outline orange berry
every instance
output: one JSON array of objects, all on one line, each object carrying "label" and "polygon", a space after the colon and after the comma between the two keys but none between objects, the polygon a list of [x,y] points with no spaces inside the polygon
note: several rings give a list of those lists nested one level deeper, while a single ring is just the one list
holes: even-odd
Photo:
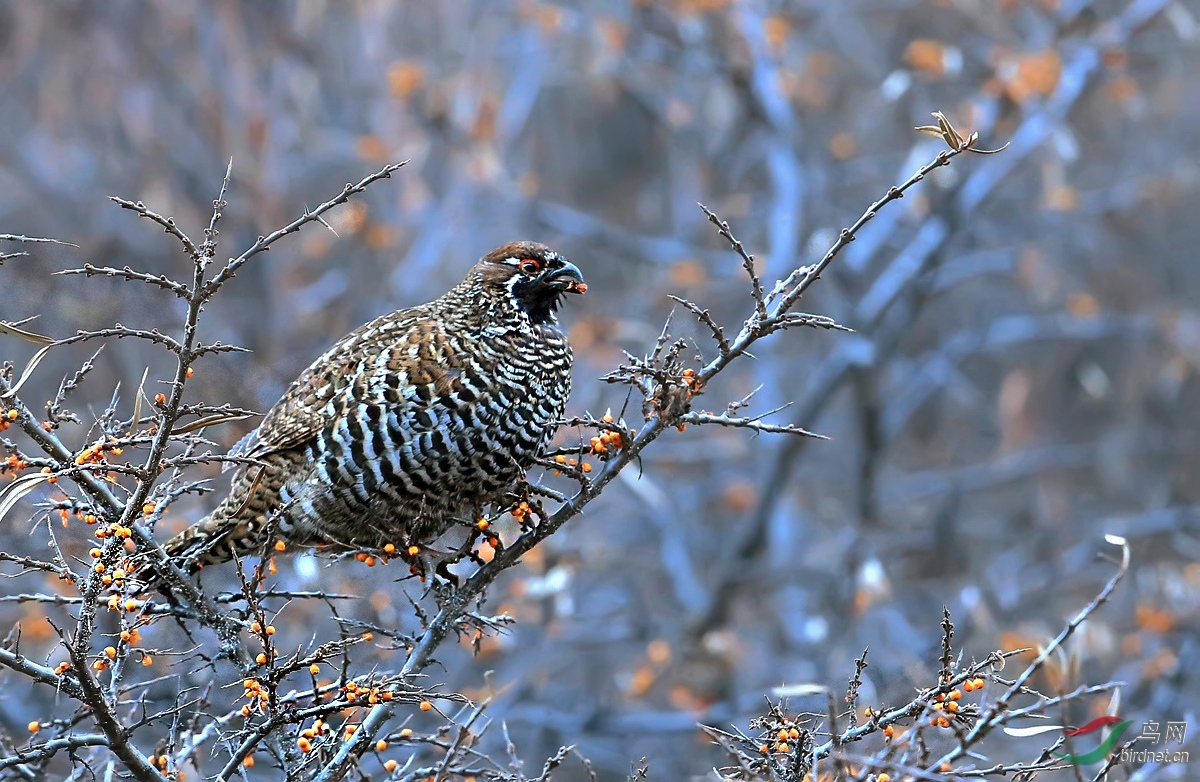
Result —
[{"label": "orange berry", "polygon": [[419,707],[421,711],[426,712],[432,710],[433,706],[431,702],[425,700],[420,702]]},{"label": "orange berry", "polygon": [[791,728],[788,732],[788,737],[793,740],[798,739],[800,735],[799,731],[795,728]]},{"label": "orange berry", "polygon": [[770,749],[769,745],[764,743],[759,746],[759,752],[765,754],[769,753]]},{"label": "orange berry", "polygon": [[129,599],[124,602],[124,607],[127,612],[132,612],[138,609],[138,604],[136,600],[132,599]]},{"label": "orange berry", "polygon": [[375,743],[375,750],[378,752],[382,752],[386,750],[388,746],[387,742],[381,739]]},{"label": "orange berry", "polygon": [[889,725],[884,728],[883,732],[885,737],[889,739],[893,737],[894,733],[894,727],[891,725]]},{"label": "orange berry", "polygon": [[974,690],[974,684],[970,679],[962,683],[962,689],[966,692],[970,692]]},{"label": "orange berry", "polygon": [[388,554],[394,554],[396,550],[396,546],[392,543],[387,543],[384,547],[384,552]]},{"label": "orange berry", "polygon": [[142,508],[144,515],[149,515],[153,514],[156,506],[154,502],[151,501],[144,504],[143,509]]},{"label": "orange berry", "polygon": [[186,377],[188,378],[192,378],[194,374],[194,371],[192,367],[188,367],[186,371]]},{"label": "orange berry", "polygon": [[357,725],[347,725],[345,729],[344,735],[346,740],[350,739],[354,736],[357,731]]},{"label": "orange berry", "polygon": [[777,739],[781,742],[786,741],[789,737],[787,729],[780,729],[777,734]]},{"label": "orange berry", "polygon": [[154,400],[156,404],[161,405],[165,404],[167,400],[166,395],[162,393],[155,394]]},{"label": "orange berry", "polygon": [[320,666],[315,663],[309,666],[309,671],[311,675],[315,676],[320,674]]},{"label": "orange berry", "polygon": [[949,692],[949,698],[953,701],[957,701],[961,699],[963,694],[961,690],[956,689]]},{"label": "orange berry", "polygon": [[403,739],[411,738],[413,731],[409,728],[405,728],[400,731],[399,737]]},{"label": "orange berry", "polygon": [[[243,759],[243,766],[247,768],[253,767],[255,762],[253,756],[248,756]],[[189,368],[189,372],[191,371]]]},{"label": "orange berry", "polygon": [[260,652],[255,659],[257,664],[262,665],[267,662],[267,657],[265,653]]},{"label": "orange berry", "polygon": [[592,470],[592,465],[588,463],[583,463],[581,468],[584,473],[590,473]]},{"label": "orange berry", "polygon": [[476,524],[477,528],[482,531],[488,529],[491,523],[485,518],[481,518]]},{"label": "orange berry", "polygon": [[311,749],[311,742],[309,739],[302,736],[297,741],[297,745],[301,752],[308,753]]},{"label": "orange berry", "polygon": [[261,624],[257,621],[253,621],[250,628],[252,632],[256,633],[261,633],[262,629]]},{"label": "orange berry", "polygon": [[418,555],[420,551],[419,547],[415,545],[412,545],[408,547],[407,551],[410,556],[414,556]]},{"label": "orange berry", "polygon": [[384,763],[384,767],[386,771],[390,773],[394,771],[399,766],[398,762],[394,759],[390,759]]},{"label": "orange berry", "polygon": [[97,558],[101,557],[103,553],[101,549],[97,548],[93,548],[89,551],[89,555],[93,558]]},{"label": "orange berry", "polygon": [[271,636],[276,633],[276,629],[273,625],[269,625],[265,628],[267,636]]},{"label": "orange berry", "polygon": [[373,633],[369,632],[364,632],[361,637],[365,641],[369,642],[373,640]]},{"label": "orange berry", "polygon": [[787,753],[789,750],[789,745],[785,742],[779,742],[775,748],[777,752],[782,753]]},{"label": "orange berry", "polygon": [[37,733],[40,729],[40,725],[39,721],[29,721],[27,728],[30,733]]},{"label": "orange berry", "polygon": [[143,656],[141,663],[144,666],[148,667],[153,664],[153,660],[152,656],[147,654]]},{"label": "orange berry", "polygon": [[274,544],[274,550],[278,552],[285,552],[287,547],[286,544],[283,540],[277,540]]},{"label": "orange berry", "polygon": [[101,671],[105,670],[108,666],[108,660],[96,660],[93,664],[93,669],[97,671]]},{"label": "orange berry", "polygon": [[113,646],[109,646],[104,649],[104,653],[110,660],[115,658],[117,654],[117,650]]},{"label": "orange berry", "polygon": [[891,778],[889,774],[885,773],[880,773],[876,778],[877,782],[890,782]]}]

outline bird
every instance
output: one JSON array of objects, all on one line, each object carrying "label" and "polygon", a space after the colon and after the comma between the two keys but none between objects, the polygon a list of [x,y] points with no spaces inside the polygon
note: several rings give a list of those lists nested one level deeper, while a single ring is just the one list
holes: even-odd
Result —
[{"label": "bird", "polygon": [[[312,549],[346,552],[387,549],[389,544],[409,553],[434,541],[456,523],[472,524],[486,507],[501,501],[549,443],[563,417],[571,388],[572,351],[556,315],[565,294],[587,291],[581,270],[553,249],[535,241],[515,241],[482,256],[461,282],[433,301],[380,316],[344,336],[301,373],[255,428],[229,451],[237,463],[229,491],[211,513],[166,542],[162,548],[187,573],[266,550],[290,552]],[[146,582],[158,580],[151,569]]]}]

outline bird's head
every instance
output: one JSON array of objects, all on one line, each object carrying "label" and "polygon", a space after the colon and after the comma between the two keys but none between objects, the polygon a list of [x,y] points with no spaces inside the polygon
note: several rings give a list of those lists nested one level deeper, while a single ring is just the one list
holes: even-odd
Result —
[{"label": "bird's head", "polygon": [[477,267],[482,285],[489,294],[500,296],[527,314],[533,323],[543,323],[552,321],[562,295],[566,293],[583,293],[588,289],[580,271],[576,266],[545,245],[530,241],[518,241],[502,246],[482,258]]}]

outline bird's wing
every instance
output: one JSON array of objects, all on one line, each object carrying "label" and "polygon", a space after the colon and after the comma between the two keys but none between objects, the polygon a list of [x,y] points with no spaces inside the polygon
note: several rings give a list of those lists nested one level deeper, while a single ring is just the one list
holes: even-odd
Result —
[{"label": "bird's wing", "polygon": [[385,315],[360,327],[346,336],[305,369],[267,414],[259,427],[246,435],[230,451],[231,456],[260,459],[270,454],[302,446],[316,436],[329,423],[338,406],[328,402],[346,394],[380,352],[396,345],[409,342],[419,335],[427,335],[430,329],[436,329],[436,322],[422,307],[404,312]]}]

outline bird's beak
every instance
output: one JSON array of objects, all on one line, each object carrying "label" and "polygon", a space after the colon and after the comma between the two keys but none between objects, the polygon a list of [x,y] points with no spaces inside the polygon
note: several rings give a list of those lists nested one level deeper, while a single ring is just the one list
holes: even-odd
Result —
[{"label": "bird's beak", "polygon": [[569,262],[563,261],[563,266],[552,271],[543,278],[543,283],[562,291],[582,294],[587,290],[587,286],[578,267]]}]

